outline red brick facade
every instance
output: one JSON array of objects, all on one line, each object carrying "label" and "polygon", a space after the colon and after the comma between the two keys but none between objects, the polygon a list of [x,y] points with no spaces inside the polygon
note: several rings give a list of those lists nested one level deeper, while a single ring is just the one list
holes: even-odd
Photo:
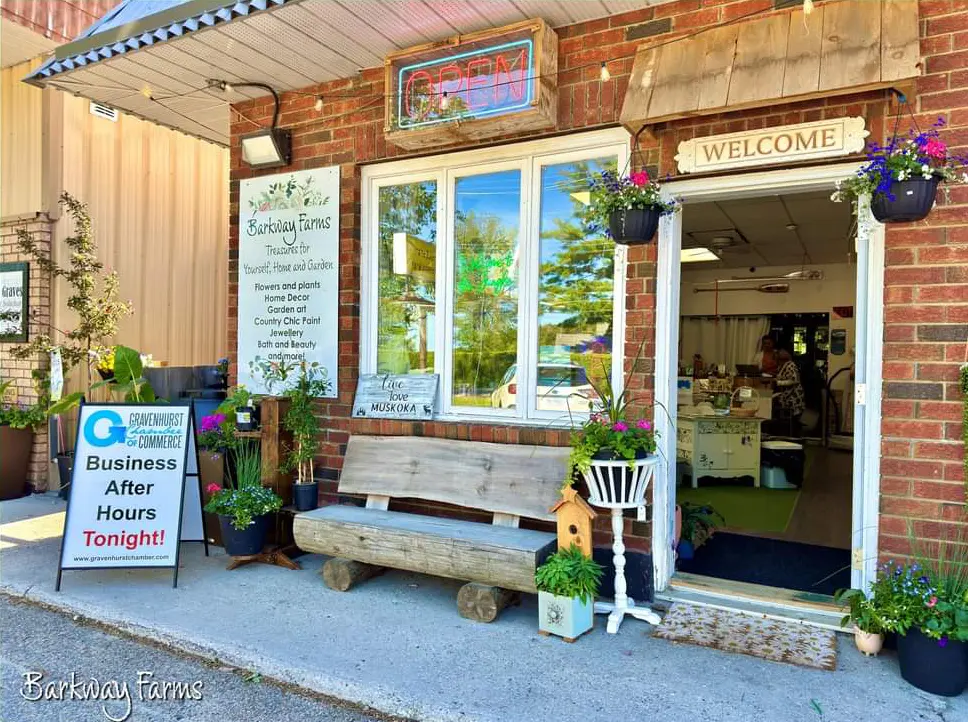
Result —
[{"label": "red brick facade", "polygon": [[[964,523],[965,500],[961,436],[961,400],[956,381],[968,338],[968,187],[953,187],[925,222],[888,227],[886,240],[884,379],[880,552],[886,554],[905,551],[908,519],[922,539],[942,539],[945,523]],[[383,68],[372,68],[352,78],[303,89],[306,94],[284,94],[279,124],[293,132],[293,170],[335,165],[342,167],[339,399],[319,406],[326,430],[318,464],[326,498],[332,500],[342,462],[341,453],[350,434],[409,434],[510,443],[567,444],[569,432],[532,427],[433,422],[421,423],[349,419],[359,368],[360,318],[360,164],[408,155],[384,140]],[[775,12],[800,12],[799,4],[775,0],[684,0],[559,29],[559,134],[616,125],[638,45],[663,40],[776,6],[786,7]],[[968,3],[964,0],[920,0],[922,72],[913,101],[922,128],[941,116],[948,123],[943,138],[958,152],[968,155]],[[656,129],[655,138],[644,145],[647,166],[657,166],[662,176],[676,172],[673,156],[679,141],[692,137],[846,116],[864,116],[875,141],[889,133],[895,110],[888,90],[681,121]],[[644,341],[644,360],[632,384],[643,391],[651,388],[655,329],[655,245],[631,249],[628,272],[626,357],[632,357]],[[241,162],[239,136],[271,121],[272,105],[267,99],[234,105],[231,154],[229,349],[236,347],[239,180],[256,174]],[[648,550],[648,526],[628,521],[629,547]],[[601,83],[597,62],[607,61],[612,80]],[[312,109],[316,93],[325,99],[321,114]],[[505,139],[509,142],[540,136],[527,134]],[[434,152],[470,148],[466,144]]]}]

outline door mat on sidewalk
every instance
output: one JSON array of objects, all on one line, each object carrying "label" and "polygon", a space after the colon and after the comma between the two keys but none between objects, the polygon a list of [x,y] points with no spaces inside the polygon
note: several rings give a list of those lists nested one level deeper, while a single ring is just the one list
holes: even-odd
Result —
[{"label": "door mat on sidewalk", "polygon": [[807,625],[781,621],[720,609],[677,602],[673,604],[654,634],[658,638],[753,656],[773,661],[832,671],[836,668],[837,650],[835,632]]}]

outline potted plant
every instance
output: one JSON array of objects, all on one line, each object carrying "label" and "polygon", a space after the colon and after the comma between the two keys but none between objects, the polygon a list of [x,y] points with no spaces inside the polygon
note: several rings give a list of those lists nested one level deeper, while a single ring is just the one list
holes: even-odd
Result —
[{"label": "potted plant", "polygon": [[[198,461],[201,485],[207,497],[211,488],[221,489],[225,476],[225,456],[235,443],[235,422],[224,414],[216,413],[202,417],[197,433]],[[221,533],[217,517],[213,514],[206,512],[205,527],[207,536],[217,545],[222,545]]]},{"label": "potted plant", "polygon": [[28,488],[29,464],[33,445],[34,427],[44,423],[46,416],[46,402],[42,399],[39,403],[32,405],[20,405],[6,401],[5,396],[13,381],[0,382],[0,500],[16,499],[24,496]]},{"label": "potted plant", "polygon": [[590,203],[586,210],[585,223],[588,233],[604,232],[617,243],[630,245],[648,243],[655,236],[660,217],[675,211],[678,205],[674,200],[662,198],[658,183],[651,179],[646,171],[634,172],[627,176],[620,176],[610,171],[604,171],[589,183]]},{"label": "potted plant", "polygon": [[218,380],[218,388],[224,389],[228,389],[229,360],[226,356],[218,359],[216,366],[216,372]]},{"label": "potted plant", "polygon": [[968,181],[968,174],[958,173],[958,169],[966,164],[966,158],[951,155],[945,142],[940,139],[939,130],[946,122],[940,117],[928,131],[910,131],[906,138],[894,135],[888,145],[871,144],[867,163],[855,175],[837,183],[837,189],[831,197],[834,201],[850,200],[855,203],[860,196],[869,195],[871,199],[871,210],[874,217],[882,223],[902,223],[922,220],[929,214],[934,205],[939,182]]},{"label": "potted plant", "polygon": [[898,634],[898,656],[901,675],[908,683],[930,693],[945,696],[958,696],[968,685],[968,577],[963,564],[946,562],[901,564],[890,561],[878,571],[878,593],[883,601],[885,628]]},{"label": "potted plant", "polygon": [[576,544],[565,550],[560,550],[553,554],[536,570],[535,579],[539,600],[539,630],[546,634],[553,634],[563,637],[567,641],[573,641],[593,627],[594,604],[603,572],[603,567],[582,552]]},{"label": "potted plant", "polygon": [[294,504],[298,511],[308,511],[318,506],[318,483],[313,476],[313,460],[318,450],[320,427],[314,408],[314,399],[328,393],[331,385],[325,368],[314,362],[301,361],[298,367],[294,384],[283,393],[290,401],[289,407],[283,419],[283,427],[293,435],[293,445],[281,467],[284,472],[296,471],[296,482],[293,488]]},{"label": "potted plant", "polygon": [[223,543],[226,553],[232,556],[249,556],[261,553],[268,532],[270,514],[282,507],[282,500],[274,491],[261,485],[261,460],[258,446],[253,443],[241,442],[232,449],[236,476],[233,484],[223,487],[211,483],[205,491],[210,497],[203,510],[218,515]]},{"label": "potted plant", "polygon": [[835,594],[835,600],[849,611],[841,620],[841,627],[853,626],[855,647],[866,656],[877,656],[883,647],[885,627],[879,603],[881,601],[876,595],[876,585],[872,585],[871,596],[865,595],[861,589],[840,589]]},{"label": "potted plant", "polygon": [[[66,302],[76,320],[74,328],[67,330],[55,329],[58,339],[47,333],[35,334],[29,343],[11,348],[11,353],[15,358],[28,359],[39,355],[48,356],[56,350],[60,355],[65,377],[76,369],[80,370],[79,390],[74,397],[89,396],[92,369],[105,342],[117,334],[121,320],[133,311],[132,303],[120,300],[120,285],[117,273],[104,271],[87,206],[64,191],[58,200],[73,220],[75,234],[64,239],[66,250],[62,257],[69,259],[67,267],[63,267],[54,262],[49,252],[36,242],[26,229],[18,229],[18,250],[33,259],[41,270],[53,278],[62,277],[70,289]],[[62,497],[70,483],[74,454],[63,451],[57,457]]]},{"label": "potted plant", "polygon": [[715,531],[723,525],[725,521],[721,514],[711,506],[687,502],[683,502],[678,507],[681,518],[680,536],[677,546],[678,557],[683,560],[692,559],[696,550],[712,537]]},{"label": "potted plant", "polygon": [[260,421],[257,397],[246,389],[242,384],[232,389],[225,400],[218,406],[217,411],[234,419],[236,430],[246,432],[258,430]]}]

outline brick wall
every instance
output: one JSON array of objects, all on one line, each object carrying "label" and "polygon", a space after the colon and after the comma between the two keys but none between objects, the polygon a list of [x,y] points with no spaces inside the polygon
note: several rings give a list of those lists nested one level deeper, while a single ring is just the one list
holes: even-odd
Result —
[{"label": "brick wall", "polygon": [[[9,220],[0,224],[0,263],[30,261],[29,280],[29,335],[48,332],[50,320],[50,279],[31,258],[20,253],[17,247],[17,229],[27,230],[34,238],[42,251],[49,253],[51,238],[51,224],[44,216],[29,220]],[[46,361],[39,359],[18,360],[10,356],[10,349],[17,344],[0,343],[0,378],[13,380],[14,401],[23,404],[35,404],[38,398],[31,374],[34,369],[46,368]],[[35,432],[28,479],[38,491],[46,490],[48,473],[48,450],[47,427],[42,425]]]},{"label": "brick wall", "polygon": [[[925,222],[888,228],[887,243],[882,531],[882,553],[904,552],[906,520],[912,519],[919,536],[936,540],[944,531],[940,522],[954,523],[963,516],[960,405],[955,379],[965,349],[968,314],[968,188],[954,188]],[[326,500],[333,500],[345,444],[351,433],[409,434],[510,443],[567,444],[567,432],[541,428],[433,422],[423,423],[348,419],[359,368],[360,163],[403,157],[408,152],[386,142],[383,135],[383,67],[364,70],[358,76],[303,89],[308,95],[284,94],[279,124],[293,132],[293,170],[342,165],[339,399],[318,405],[326,430],[318,464]],[[800,4],[779,0],[684,0],[559,29],[559,133],[615,125],[629,80],[635,48],[643,42],[668,39],[762,10],[799,11]],[[968,155],[968,4],[960,0],[921,0],[921,51],[926,63],[914,102],[922,128],[941,116],[947,120],[946,141]],[[675,173],[674,153],[683,138],[851,115],[866,117],[873,138],[883,138],[894,112],[889,93],[884,91],[687,120],[662,127],[645,143],[639,163],[658,168],[662,175]],[[655,286],[655,245],[631,249],[627,285],[627,360],[644,344],[644,360],[631,383],[649,404],[654,352]],[[230,222],[230,350],[236,348],[238,225],[238,180],[259,174],[241,164],[238,136],[270,122],[273,107],[268,99],[238,104],[232,120]],[[648,526],[628,521],[629,548],[648,550]],[[602,84],[597,63],[607,60],[612,80]],[[325,98],[321,114],[313,110],[315,93]],[[532,133],[507,137],[507,142],[540,136]]]}]

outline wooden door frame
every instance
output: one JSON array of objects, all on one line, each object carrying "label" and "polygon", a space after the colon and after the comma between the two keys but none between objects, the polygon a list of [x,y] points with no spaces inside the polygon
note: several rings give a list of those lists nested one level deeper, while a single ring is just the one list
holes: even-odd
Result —
[{"label": "wooden door frame", "polygon": [[[655,590],[664,591],[675,571],[673,545],[676,486],[676,416],[681,269],[680,264],[682,213],[664,216],[659,227],[656,292],[655,426],[659,433],[658,448],[664,464],[656,471],[653,490],[652,548]],[[883,331],[854,339],[865,346],[866,363],[857,371],[858,385],[864,388],[855,398],[856,419],[853,485],[851,581],[853,588],[866,588],[876,575],[880,481],[881,394]],[[835,181],[855,173],[860,163],[839,163],[826,165],[671,181],[663,186],[663,195],[690,203],[717,199],[766,196],[783,192],[828,190],[833,193]],[[859,205],[858,258],[867,257],[866,268],[857,270],[858,306],[867,310],[866,324],[872,329],[883,329],[884,248],[885,230],[870,214],[869,199],[862,199]],[[860,348],[855,358],[863,356]]]}]

